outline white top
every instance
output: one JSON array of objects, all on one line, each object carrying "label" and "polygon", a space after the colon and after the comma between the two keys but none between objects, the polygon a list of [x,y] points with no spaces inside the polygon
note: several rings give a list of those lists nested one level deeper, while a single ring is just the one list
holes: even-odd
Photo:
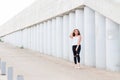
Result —
[{"label": "white top", "polygon": [[79,38],[79,36],[74,36],[76,37],[73,37],[72,41],[72,45],[77,45]]}]

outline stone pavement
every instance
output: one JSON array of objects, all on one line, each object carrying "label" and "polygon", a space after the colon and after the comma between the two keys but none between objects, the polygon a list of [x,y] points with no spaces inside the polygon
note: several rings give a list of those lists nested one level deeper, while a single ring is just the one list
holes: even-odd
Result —
[{"label": "stone pavement", "polygon": [[[120,73],[118,72],[112,72],[99,69],[83,66],[81,66],[81,69],[76,69],[73,67],[73,63],[72,63],[68,61],[57,58],[54,57],[41,54],[38,52],[33,51],[26,49],[21,49],[17,47],[15,47],[5,43],[0,43],[0,57],[2,60],[7,62],[7,67],[12,66],[14,69],[14,80],[16,80],[16,76],[18,75],[22,75],[24,76],[24,80],[120,80]],[[0,80],[7,80],[6,77],[7,76],[1,76],[0,74]]]}]

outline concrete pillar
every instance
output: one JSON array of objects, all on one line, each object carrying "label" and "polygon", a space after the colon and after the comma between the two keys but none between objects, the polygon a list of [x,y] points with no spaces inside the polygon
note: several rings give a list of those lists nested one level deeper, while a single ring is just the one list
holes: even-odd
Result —
[{"label": "concrete pillar", "polygon": [[25,38],[26,36],[25,45],[27,49],[28,47],[28,29],[26,27],[25,32]]},{"label": "concrete pillar", "polygon": [[17,46],[17,37],[16,32],[12,33],[14,34],[14,45]]},{"label": "concrete pillar", "polygon": [[[120,40],[120,23],[119,25],[119,42]],[[119,64],[118,62],[119,65],[118,66],[120,67],[120,59],[119,60]],[[120,49],[120,41],[119,43],[119,51]],[[118,57],[120,58],[120,55]],[[120,70],[120,69],[118,70],[119,72]]]},{"label": "concrete pillar", "polygon": [[36,25],[34,25],[33,28],[33,49],[35,52],[36,48]]},{"label": "concrete pillar", "polygon": [[69,39],[69,16],[68,15],[64,15],[63,18],[63,58],[67,60],[69,60],[69,41],[68,43]]},{"label": "concrete pillar", "polygon": [[31,49],[31,28],[28,28],[28,48]]},{"label": "concrete pillar", "polygon": [[16,38],[14,33],[12,33],[12,37],[13,41],[12,40],[12,45],[15,45],[16,41]]},{"label": "concrete pillar", "polygon": [[[11,35],[7,38],[9,38],[8,42],[11,43],[12,43],[12,35],[10,34]],[[10,41],[9,42],[9,40],[10,40]]]},{"label": "concrete pillar", "polygon": [[52,19],[52,55],[55,56],[56,54],[56,19]]},{"label": "concrete pillar", "polygon": [[1,69],[1,62],[2,62],[0,57],[0,71]]},{"label": "concrete pillar", "polygon": [[16,37],[14,32],[13,34],[13,38],[14,42],[13,40],[13,45],[16,46]]},{"label": "concrete pillar", "polygon": [[19,31],[15,32],[16,40],[16,46],[19,46],[19,41],[18,43],[19,39],[18,41],[19,37],[17,36],[19,36],[18,32]]},{"label": "concrete pillar", "polygon": [[106,19],[106,66],[108,70],[116,71],[120,71],[120,52],[119,37],[119,24],[118,24],[114,22],[109,19]]},{"label": "concrete pillar", "polygon": [[16,41],[15,34],[13,32],[13,45],[15,45]]},{"label": "concrete pillar", "polygon": [[31,49],[34,50],[34,26],[32,26],[31,29]]},{"label": "concrete pillar", "polygon": [[1,65],[1,75],[6,75],[6,62],[3,62],[2,60]]},{"label": "concrete pillar", "polygon": [[14,41],[13,32],[11,35],[11,44],[14,45]]},{"label": "concrete pillar", "polygon": [[36,51],[39,51],[39,24],[37,24],[36,27]]},{"label": "concrete pillar", "polygon": [[[76,24],[76,28],[79,29],[80,33],[81,33],[81,37],[84,38],[84,13],[83,9],[79,9],[75,11],[75,18]],[[81,46],[80,59],[81,64],[84,64],[85,60],[85,57],[84,54],[85,56],[84,51],[84,42],[82,38]]]},{"label": "concrete pillar", "polygon": [[30,49],[31,48],[33,51],[33,45],[34,47],[33,42],[33,27],[30,27],[31,37],[31,41],[30,39],[31,43]]},{"label": "concrete pillar", "polygon": [[22,75],[18,75],[17,78],[17,80],[24,80],[24,76]]},{"label": "concrete pillar", "polygon": [[19,34],[19,47],[23,46],[22,45],[22,31],[20,29]]},{"label": "concrete pillar", "polygon": [[15,42],[14,33],[11,34],[12,38],[12,45],[15,45]]},{"label": "concrete pillar", "polygon": [[8,69],[7,80],[13,80],[13,67],[8,67]]},{"label": "concrete pillar", "polygon": [[21,47],[23,47],[23,30],[21,30]]},{"label": "concrete pillar", "polygon": [[31,30],[31,26],[29,29],[29,35],[30,33],[29,39],[30,39],[29,41],[30,45],[29,43],[29,48],[30,50],[32,46],[31,41],[31,37],[32,35]]},{"label": "concrete pillar", "polygon": [[[74,29],[76,28],[75,25],[75,13],[73,12],[72,11],[69,15],[69,33],[68,38],[69,36]],[[72,61],[73,61],[73,57],[72,46],[72,39],[69,38],[69,60]]]},{"label": "concrete pillar", "polygon": [[56,51],[57,57],[60,57],[61,58],[63,54],[63,53],[62,46],[63,48],[62,43],[63,45],[62,36],[62,31],[63,25],[62,27],[63,22],[62,21],[62,17],[56,17],[56,49],[57,53]]},{"label": "concrete pillar", "polygon": [[35,42],[34,40],[35,47],[35,51],[37,51],[37,31],[38,33],[37,28],[37,23],[35,26],[35,35],[34,33],[35,37]]},{"label": "concrete pillar", "polygon": [[96,55],[96,67],[99,68],[104,68],[102,69],[106,68],[106,39],[105,41],[106,37],[106,28],[105,30],[106,24],[105,25],[106,20],[105,22],[105,17],[100,14],[96,12],[95,15],[95,33],[96,31],[95,35],[96,33],[95,39],[96,37],[95,41],[96,39],[95,43],[96,41],[95,45],[96,43],[95,47],[96,45],[96,53],[95,51]]},{"label": "concrete pillar", "polygon": [[39,42],[39,51],[41,54],[42,49],[41,51],[41,42],[42,44],[41,40],[41,36],[42,38],[41,33],[41,23],[39,23],[39,29],[38,27],[39,31],[39,38],[38,36],[39,40],[38,38]]},{"label": "concrete pillar", "polygon": [[19,36],[18,38],[18,31],[16,32],[14,32],[15,38],[15,45],[13,46],[18,46],[19,45],[18,40]]},{"label": "concrete pillar", "polygon": [[43,30],[44,28],[43,23],[40,23],[40,52],[43,53],[43,43],[44,37]]},{"label": "concrete pillar", "polygon": [[44,43],[43,46],[44,44],[43,48],[44,46],[44,54],[48,53],[47,52],[47,33],[46,35],[47,27],[47,22],[44,22],[44,32],[43,30],[44,40],[43,39]]},{"label": "concrete pillar", "polygon": [[11,42],[10,42],[13,46],[14,39],[13,38],[13,34],[12,36],[13,32],[10,37],[11,38]]},{"label": "concrete pillar", "polygon": [[[12,34],[10,35],[10,41],[9,40],[10,44],[13,44],[13,37],[12,37]],[[10,41],[11,41],[11,42]]]},{"label": "concrete pillar", "polygon": [[29,39],[28,28],[24,29],[26,30],[26,38],[27,36],[26,43],[26,48],[30,47],[29,46],[29,41],[28,37]]},{"label": "concrete pillar", "polygon": [[25,28],[22,32],[23,32],[23,40],[22,41],[24,49],[26,47],[25,43],[26,43],[25,39],[26,40],[25,32]]},{"label": "concrete pillar", "polygon": [[15,47],[16,45],[16,37],[15,33],[13,33],[14,43],[13,41],[14,45]]},{"label": "concrete pillar", "polygon": [[12,39],[13,41],[12,35],[10,33],[9,40],[11,41],[7,41],[11,44],[12,44]]},{"label": "concrete pillar", "polygon": [[27,40],[28,42],[27,30],[26,28],[24,31],[25,35],[24,33],[25,39],[25,47],[26,49],[28,45]]},{"label": "concrete pillar", "polygon": [[20,47],[20,39],[21,41],[20,36],[20,31],[17,31],[17,33],[18,39],[17,37],[18,41],[17,39],[18,47]]},{"label": "concrete pillar", "polygon": [[45,34],[46,32],[46,45],[47,51],[46,49],[46,54],[49,55],[49,26],[50,24],[49,23],[51,22],[47,21],[46,30]]},{"label": "concrete pillar", "polygon": [[21,47],[23,47],[23,30],[21,30],[21,39],[22,37],[21,42]]},{"label": "concrete pillar", "polygon": [[95,56],[95,12],[91,9],[87,7],[85,7],[84,10],[84,34],[85,48],[85,64],[89,66],[95,66],[95,59],[96,61]]},{"label": "concrete pillar", "polygon": [[47,44],[48,42],[48,55],[51,55],[52,51],[52,38],[50,37],[52,37],[51,33],[52,31],[51,26],[52,28],[52,23],[50,19],[48,22],[47,30],[48,32],[47,38],[48,36]]},{"label": "concrete pillar", "polygon": [[40,31],[40,22],[38,25],[38,29],[37,27],[38,31],[38,35],[37,33],[38,39],[38,47],[37,45],[38,48],[39,53],[40,51],[40,40],[41,42],[40,38],[40,34],[41,36]]}]

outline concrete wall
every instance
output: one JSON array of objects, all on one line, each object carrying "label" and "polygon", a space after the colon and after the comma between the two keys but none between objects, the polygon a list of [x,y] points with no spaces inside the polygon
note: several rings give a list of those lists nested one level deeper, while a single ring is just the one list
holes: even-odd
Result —
[{"label": "concrete wall", "polygon": [[17,15],[8,21],[4,24],[0,26],[1,27],[0,30],[0,36],[2,36],[8,34],[12,32],[23,28],[28,27],[32,25],[43,21],[47,19],[50,19],[51,17],[55,17],[55,16],[70,12],[70,11],[76,9],[74,8],[83,7],[85,5],[98,12],[110,19],[120,24],[120,18],[119,13],[120,15],[120,10],[118,10],[120,7],[120,5],[115,3],[114,0],[68,0],[70,1],[66,0],[37,0],[37,1]]}]

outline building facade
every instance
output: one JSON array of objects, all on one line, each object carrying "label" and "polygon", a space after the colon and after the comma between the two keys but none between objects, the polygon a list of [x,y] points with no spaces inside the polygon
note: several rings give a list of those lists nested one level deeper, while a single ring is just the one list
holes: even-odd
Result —
[{"label": "building facade", "polygon": [[120,19],[119,15],[120,11],[117,9],[120,9],[120,6],[116,3],[111,0],[75,0],[68,0],[56,0],[58,1],[52,0],[37,0],[35,3],[20,13],[9,21],[2,25],[3,29],[2,27],[0,35],[3,41],[19,47],[27,48],[35,51],[39,51],[41,55],[42,54],[48,55],[52,56],[71,61],[73,61],[72,49],[71,40],[69,37],[70,33],[74,30],[73,29],[77,28],[80,30],[82,37],[82,44],[81,42],[82,47],[80,55],[81,55],[81,64],[98,68],[114,71],[120,71]]}]

